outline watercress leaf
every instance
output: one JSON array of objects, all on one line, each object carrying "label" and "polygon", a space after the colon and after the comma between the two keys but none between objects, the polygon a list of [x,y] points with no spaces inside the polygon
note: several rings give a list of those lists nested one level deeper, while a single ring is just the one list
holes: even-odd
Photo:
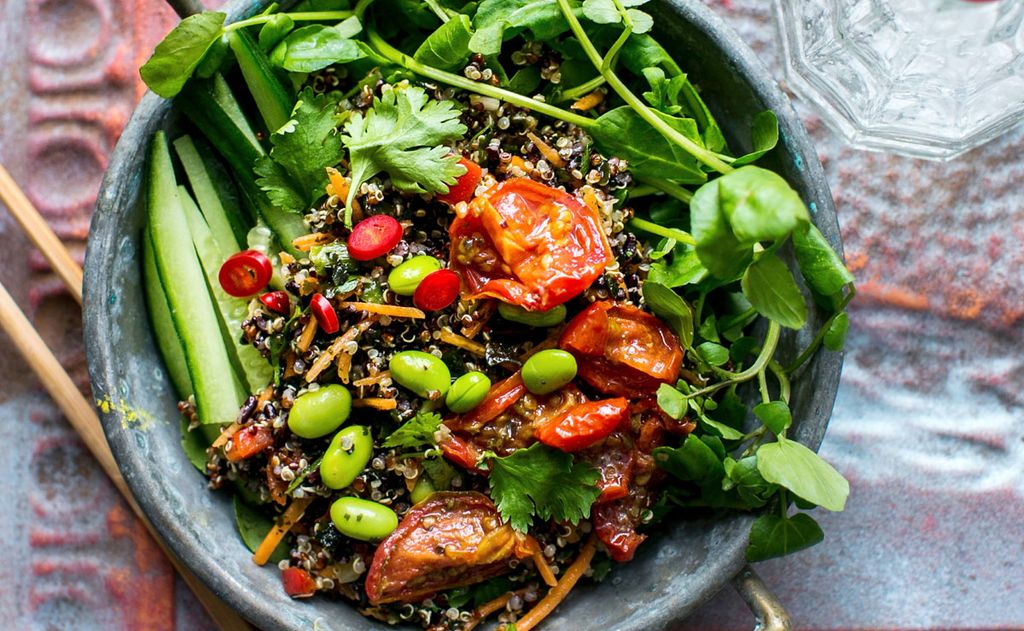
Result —
[{"label": "watercress leaf", "polygon": [[[631,173],[638,176],[667,179],[683,184],[700,184],[708,179],[694,158],[669,141],[639,116],[634,109],[628,106],[623,106],[605,113],[596,120],[596,125],[590,131],[599,149],[609,155],[614,155],[629,161]],[[675,129],[686,136],[701,142],[693,120],[662,115],[663,119]]]},{"label": "watercress leaf", "polygon": [[[757,468],[757,461],[756,456],[748,456],[736,462],[728,471],[729,481],[740,497],[754,508],[764,506],[778,490],[778,485],[766,481]],[[723,481],[723,489],[725,486],[725,481]]]},{"label": "watercress leaf", "polygon": [[[469,47],[474,52],[486,55],[495,55],[499,53],[503,41],[529,29],[535,41],[551,41],[569,30],[569,25],[563,16],[556,0],[483,0],[477,9],[473,24],[476,30],[471,39]],[[582,9],[576,8],[574,12],[579,16]]]},{"label": "watercress leaf", "polygon": [[643,34],[648,32],[652,29],[654,24],[653,19],[650,15],[645,12],[635,9],[628,9],[626,12],[632,23],[632,32],[635,34]]},{"label": "watercress leaf", "polygon": [[741,364],[746,358],[759,343],[756,338],[748,336],[742,336],[732,341],[734,342],[730,346],[730,358],[734,364]]},{"label": "watercress leaf", "polygon": [[711,483],[718,484],[724,475],[724,467],[720,458],[716,455],[715,451],[698,437],[690,434],[679,448],[659,447],[653,450],[653,455],[657,466],[679,479],[685,481],[691,481],[703,486]]},{"label": "watercress leaf", "polygon": [[656,315],[666,321],[678,336],[683,347],[687,348],[692,345],[694,334],[693,312],[689,305],[676,292],[661,284],[648,280],[643,284],[642,291],[647,307]]},{"label": "watercress leaf", "polygon": [[699,282],[708,276],[708,272],[698,256],[694,247],[684,244],[676,244],[672,251],[671,257],[662,259],[652,264],[648,274],[648,282],[654,282],[672,288]]},{"label": "watercress leaf", "polygon": [[784,487],[806,500],[831,511],[842,511],[849,493],[849,482],[818,454],[799,443],[780,437],[777,442],[763,445],[757,449],[758,469],[766,480]]},{"label": "watercress leaf", "polygon": [[833,351],[839,351],[843,349],[849,325],[849,319],[846,311],[836,315],[823,337],[823,343],[826,348]]},{"label": "watercress leaf", "polygon": [[622,47],[619,58],[623,65],[631,72],[636,75],[642,75],[644,69],[650,67],[660,67],[674,76],[682,74],[678,65],[662,46],[652,37],[646,34],[633,34]]},{"label": "watercress leaf", "polygon": [[582,7],[584,16],[595,23],[602,24],[613,24],[621,22],[621,15],[612,0],[584,0]]},{"label": "watercress leaf", "polygon": [[668,79],[662,69],[658,67],[645,67],[642,72],[651,87],[651,91],[643,92],[644,97],[655,109],[671,115],[677,114],[683,109],[678,103],[679,92],[686,79],[685,75],[679,75]]},{"label": "watercress leaf", "polygon": [[671,385],[662,383],[659,387],[656,394],[658,404],[661,410],[674,419],[679,420],[685,415],[688,408],[688,403],[683,394]]},{"label": "watercress leaf", "polygon": [[719,344],[712,342],[705,342],[696,347],[696,351],[701,358],[709,364],[713,366],[719,366],[723,365],[729,361],[729,350]]},{"label": "watercress leaf", "polygon": [[728,425],[719,422],[706,415],[701,415],[699,418],[700,423],[705,430],[711,430],[725,440],[739,440],[743,438],[744,434]]},{"label": "watercress leaf", "polygon": [[459,14],[448,21],[426,38],[416,51],[413,57],[420,62],[447,71],[458,69],[464,66],[471,54],[469,47],[469,43],[472,36],[471,23],[468,16]]},{"label": "watercress leaf", "polygon": [[508,82],[508,89],[519,94],[527,95],[531,94],[540,86],[541,80],[540,70],[535,66],[527,66],[515,72]]},{"label": "watercress leaf", "polygon": [[752,121],[752,151],[736,160],[732,166],[737,167],[751,163],[757,160],[777,145],[779,137],[778,121],[776,116],[772,111],[768,110],[755,115]]},{"label": "watercress leaf", "polygon": [[788,405],[782,401],[773,401],[759,404],[753,408],[753,412],[756,417],[775,434],[778,435],[785,431],[792,423],[792,418]]},{"label": "watercress leaf", "polygon": [[805,513],[799,513],[790,518],[784,518],[776,514],[761,515],[752,525],[749,544],[745,552],[746,559],[749,563],[783,556],[815,545],[824,539],[823,531],[814,519]]},{"label": "watercress leaf", "polygon": [[706,444],[713,452],[719,460],[724,460],[727,456],[727,452],[721,439],[718,436],[705,435],[700,436],[700,440]]},{"label": "watercress leaf", "polygon": [[721,181],[728,176],[724,176],[706,183],[697,190],[690,202],[691,218],[691,233],[696,241],[695,251],[702,265],[718,278],[732,278],[741,273],[747,266],[752,256],[752,244],[743,242],[735,236],[721,205],[719,193]]},{"label": "watercress leaf", "polygon": [[363,28],[360,19],[356,16],[351,16],[333,27],[344,39],[350,39],[361,33]]},{"label": "watercress leaf", "polygon": [[354,40],[344,38],[335,27],[320,25],[310,25],[298,29],[287,36],[271,53],[271,60],[290,72],[315,72],[336,63],[347,63],[361,58],[364,54]]},{"label": "watercress leaf", "polygon": [[752,243],[765,240],[777,240],[786,237],[796,228],[810,222],[809,213],[799,195],[780,175],[763,168],[749,165],[737,169],[718,179],[719,185],[719,203],[736,238],[743,242]]},{"label": "watercress leaf", "polygon": [[720,341],[717,331],[717,319],[714,313],[710,313],[699,327],[698,332],[702,339],[716,343]]},{"label": "watercress leaf", "polygon": [[[243,542],[250,551],[255,552],[259,547],[266,535],[274,525],[273,521],[257,510],[249,506],[236,495],[233,500],[236,525]],[[288,544],[282,539],[267,562],[276,563],[288,556]]]},{"label": "watercress leaf", "polygon": [[785,327],[797,330],[801,329],[806,321],[807,313],[806,304],[792,274],[783,261],[772,252],[763,256],[748,267],[741,280],[741,288],[753,307],[762,315]]},{"label": "watercress leaf", "polygon": [[274,14],[270,20],[263,25],[260,30],[258,36],[258,45],[264,52],[268,51],[281,41],[293,29],[295,24],[293,19],[286,14]]},{"label": "watercress leaf", "polygon": [[735,429],[742,429],[745,420],[747,415],[747,406],[739,396],[731,390],[721,397],[715,410],[708,412],[708,415],[718,422],[725,424]]},{"label": "watercress leaf", "polygon": [[205,12],[185,18],[157,45],[152,55],[140,69],[140,74],[144,82],[157,94],[165,98],[171,98],[179,92],[207,51],[220,36],[226,14],[221,12]]},{"label": "watercress leaf", "polygon": [[809,287],[815,292],[824,296],[830,296],[842,290],[842,288],[854,280],[853,276],[816,226],[809,224],[802,230],[798,229],[793,234],[793,245],[801,272]]}]

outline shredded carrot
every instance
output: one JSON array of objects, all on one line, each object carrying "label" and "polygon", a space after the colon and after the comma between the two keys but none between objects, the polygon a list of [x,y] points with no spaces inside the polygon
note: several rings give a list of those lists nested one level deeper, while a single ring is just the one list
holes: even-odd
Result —
[{"label": "shredded carrot", "polygon": [[258,565],[264,565],[284,537],[301,518],[309,504],[313,501],[314,497],[303,497],[305,498],[294,499],[282,515],[281,520],[270,529],[252,557],[254,562]]},{"label": "shredded carrot", "polygon": [[228,441],[241,427],[240,423],[234,422],[222,429],[220,434],[211,445],[212,448],[219,448],[225,445]]},{"label": "shredded carrot", "polygon": [[589,110],[603,102],[605,95],[605,91],[599,88],[575,101],[571,106],[572,109],[583,111]]},{"label": "shredded carrot", "polygon": [[465,337],[472,339],[476,337],[495,312],[497,308],[495,300],[488,300],[483,302],[477,310],[476,317],[472,323],[462,328],[462,332]]},{"label": "shredded carrot", "polygon": [[[348,197],[350,190],[350,184],[349,179],[342,176],[340,172],[333,168],[328,167],[326,170],[330,181],[326,190],[329,195],[336,195],[344,202]],[[352,210],[355,215],[361,215],[361,208],[357,200],[353,198],[352,205]]]},{"label": "shredded carrot", "polygon": [[514,592],[510,591],[487,602],[480,606],[472,613],[472,617],[461,627],[461,631],[471,631],[482,622],[490,615],[504,608],[514,595],[525,593],[525,588]]},{"label": "shredded carrot", "polygon": [[292,255],[284,251],[278,253],[279,262],[283,264],[289,264],[294,263],[296,259]]},{"label": "shredded carrot", "polygon": [[309,348],[316,334],[318,325],[317,321],[314,317],[310,317],[301,334],[296,346],[301,353],[305,353]]},{"label": "shredded carrot", "polygon": [[550,587],[557,587],[557,580],[553,572],[545,559],[541,548],[539,542],[532,537],[528,537],[531,554],[532,559],[537,570],[545,584]]},{"label": "shredded carrot", "polygon": [[584,190],[583,198],[586,205],[600,215],[600,208],[601,204],[593,188],[588,186]]},{"label": "shredded carrot", "polygon": [[565,167],[565,162],[557,150],[549,145],[533,132],[529,131],[526,135],[534,144],[547,161],[553,166],[560,168]]},{"label": "shredded carrot", "polygon": [[338,306],[344,308],[346,307],[363,312],[402,318],[420,319],[425,318],[425,313],[419,309],[415,308],[384,304],[360,302],[339,302]]},{"label": "shredded carrot", "polygon": [[295,249],[305,252],[310,251],[313,247],[325,245],[339,240],[334,234],[318,232],[300,236],[293,240],[292,245]]},{"label": "shredded carrot", "polygon": [[389,370],[384,370],[372,376],[362,378],[354,381],[352,385],[356,387],[364,387],[378,384],[385,380],[391,378],[391,374]]},{"label": "shredded carrot", "polygon": [[558,605],[562,602],[590,566],[596,547],[596,538],[592,535],[581,550],[579,555],[569,567],[558,582],[533,609],[515,623],[515,631],[530,631],[555,610]]},{"label": "shredded carrot", "polygon": [[355,399],[351,402],[353,407],[362,407],[371,408],[379,410],[392,410],[397,408],[397,402],[395,399],[385,398],[363,398],[361,399]]},{"label": "shredded carrot", "polygon": [[354,326],[349,328],[346,332],[337,338],[316,360],[306,373],[305,377],[307,382],[314,382],[324,370],[328,368],[345,346],[348,343],[355,340],[373,324],[379,318],[376,316],[372,316],[361,321]]},{"label": "shredded carrot", "polygon": [[486,352],[485,346],[468,338],[455,333],[447,328],[441,328],[439,340],[467,351],[480,357],[484,356]]},{"label": "shredded carrot", "polygon": [[510,161],[506,170],[507,171],[513,168],[516,168],[528,174],[534,170],[529,168],[525,160],[519,156],[513,156]]},{"label": "shredded carrot", "polygon": [[338,356],[336,361],[339,380],[344,384],[349,384],[350,380],[350,374],[353,356],[353,355],[342,351]]}]

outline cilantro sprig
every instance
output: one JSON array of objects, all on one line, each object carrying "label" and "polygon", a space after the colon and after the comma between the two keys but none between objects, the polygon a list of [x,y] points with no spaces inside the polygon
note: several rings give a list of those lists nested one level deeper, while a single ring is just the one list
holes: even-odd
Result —
[{"label": "cilantro sprig", "polygon": [[443,419],[438,413],[419,410],[414,416],[399,427],[386,438],[383,444],[385,448],[419,449],[426,446],[434,446],[436,442],[434,436],[440,427]]}]

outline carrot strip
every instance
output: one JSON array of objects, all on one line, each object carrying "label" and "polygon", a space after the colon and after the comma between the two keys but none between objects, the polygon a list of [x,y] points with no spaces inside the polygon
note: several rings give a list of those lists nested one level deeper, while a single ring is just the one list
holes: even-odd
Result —
[{"label": "carrot strip", "polygon": [[534,537],[529,537],[529,545],[531,552],[531,557],[535,566],[546,585],[550,587],[556,587],[558,582],[553,572],[545,559],[539,543]]},{"label": "carrot strip", "polygon": [[210,447],[215,448],[219,448],[226,444],[231,437],[242,427],[238,422],[233,422],[222,430],[220,434]]},{"label": "carrot strip", "polygon": [[486,350],[485,346],[468,338],[455,333],[447,328],[441,328],[439,340],[467,351],[480,357],[485,356]]},{"label": "carrot strip", "polygon": [[603,102],[605,95],[605,90],[597,89],[574,102],[570,107],[573,109],[580,111],[584,111],[589,110]]},{"label": "carrot strip", "polygon": [[297,348],[301,353],[305,353],[309,348],[316,334],[318,326],[317,320],[311,316],[305,326],[296,345]]},{"label": "carrot strip", "polygon": [[472,616],[464,625],[460,631],[471,631],[482,622],[490,615],[506,607],[508,603],[514,595],[523,593],[527,590],[524,588],[513,592],[508,592],[489,601],[480,606],[473,612]]},{"label": "carrot strip", "polygon": [[371,408],[379,410],[392,410],[397,408],[397,402],[395,399],[385,398],[363,398],[361,399],[355,399],[351,402],[353,407],[360,407]]},{"label": "carrot strip", "polygon": [[336,236],[329,233],[321,233],[317,232],[301,236],[293,240],[292,246],[299,251],[307,252],[316,246],[320,246],[329,244],[338,240]]},{"label": "carrot strip", "polygon": [[557,150],[549,145],[533,132],[529,131],[526,135],[534,144],[549,163],[557,168],[564,168],[565,162]]},{"label": "carrot strip", "polygon": [[283,264],[289,264],[294,263],[296,259],[292,255],[284,251],[278,253],[279,262]]},{"label": "carrot strip", "polygon": [[346,352],[343,352],[338,355],[336,363],[339,380],[344,384],[349,384],[353,355]]},{"label": "carrot strip", "polygon": [[306,381],[310,383],[316,380],[323,371],[328,368],[344,347],[348,343],[355,340],[373,324],[378,319],[376,315],[363,320],[347,330],[332,343],[316,360],[305,375]]},{"label": "carrot strip", "polygon": [[533,609],[515,623],[515,631],[529,631],[539,624],[542,620],[552,613],[565,598],[590,566],[596,547],[596,538],[592,535],[581,550],[579,555],[569,567],[558,582]]},{"label": "carrot strip", "polygon": [[270,529],[252,557],[254,562],[258,565],[264,565],[284,537],[301,518],[309,504],[313,501],[314,497],[303,497],[305,498],[294,499],[282,515],[281,520]]},{"label": "carrot strip", "polygon": [[402,318],[420,319],[425,318],[425,313],[419,309],[415,308],[384,304],[360,302],[339,302],[338,306],[344,308],[346,307],[363,312]]},{"label": "carrot strip", "polygon": [[375,375],[358,379],[351,384],[356,387],[364,387],[378,384],[387,379],[391,378],[391,374],[389,370],[384,370]]}]

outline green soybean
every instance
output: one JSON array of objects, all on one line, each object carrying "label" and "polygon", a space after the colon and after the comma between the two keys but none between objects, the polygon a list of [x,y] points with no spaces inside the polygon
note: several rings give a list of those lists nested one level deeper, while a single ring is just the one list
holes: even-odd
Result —
[{"label": "green soybean", "polygon": [[413,504],[415,505],[429,497],[436,491],[435,487],[427,477],[420,477],[410,494],[410,498]]},{"label": "green soybean", "polygon": [[499,315],[506,320],[532,327],[550,327],[559,324],[565,320],[567,310],[564,305],[559,305],[546,311],[529,311],[519,306],[501,302],[498,307]]},{"label": "green soybean", "polygon": [[388,276],[388,285],[394,293],[404,296],[412,296],[420,283],[426,276],[435,271],[441,269],[442,265],[440,261],[432,256],[420,255],[409,259],[393,269]]},{"label": "green soybean", "polygon": [[336,490],[348,487],[364,469],[372,456],[373,442],[370,430],[367,426],[350,426],[341,430],[335,435],[323,457],[320,467],[320,475],[322,480],[327,487]]},{"label": "green soybean", "polygon": [[332,384],[323,386],[316,390],[307,392],[296,398],[288,416],[288,425],[292,432],[301,437],[309,439],[321,437],[333,432],[347,420],[351,411],[351,395],[344,386]]},{"label": "green soybean", "polygon": [[457,413],[463,413],[468,412],[478,406],[486,397],[491,387],[491,380],[482,372],[474,371],[462,375],[452,383],[446,397],[445,402],[450,411]]},{"label": "green soybean", "polygon": [[450,371],[443,361],[431,354],[419,351],[404,351],[394,355],[389,362],[389,367],[394,381],[422,397],[433,400],[439,399],[448,392],[451,381]]},{"label": "green soybean", "polygon": [[331,507],[330,512],[333,524],[342,534],[357,540],[373,542],[383,539],[389,535],[398,525],[398,518],[395,512],[387,506],[368,500],[355,497],[342,497],[335,501]]},{"label": "green soybean", "polygon": [[525,386],[530,392],[541,395],[550,393],[564,386],[573,380],[577,373],[577,366],[575,358],[568,352],[556,349],[547,349],[539,352],[530,357],[524,364],[521,371],[521,375]]}]

